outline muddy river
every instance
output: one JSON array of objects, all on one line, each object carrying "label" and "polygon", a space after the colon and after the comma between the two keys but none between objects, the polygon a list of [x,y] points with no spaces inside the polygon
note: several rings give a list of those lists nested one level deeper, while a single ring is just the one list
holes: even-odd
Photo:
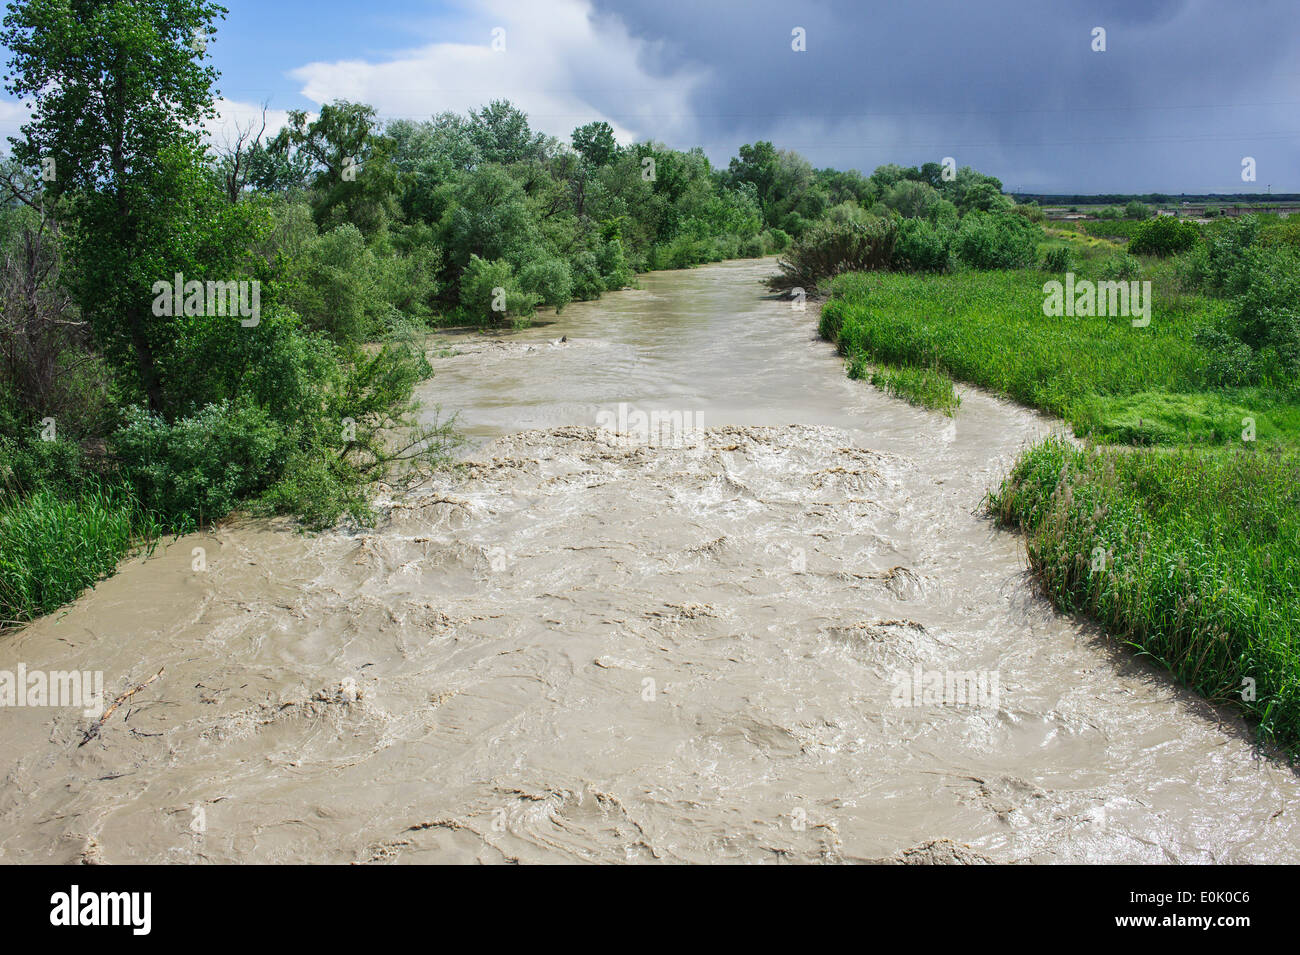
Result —
[{"label": "muddy river", "polygon": [[553,324],[493,337],[445,337],[429,345],[436,373],[424,397],[458,415],[470,442],[463,470],[381,503],[387,516],[375,529],[304,536],[275,524],[243,522],[169,543],[60,612],[0,641],[0,671],[100,671],[108,700],[163,671],[79,747],[90,719],[76,706],[0,710],[0,862],[179,862],[1300,862],[1300,781],[1286,764],[1260,752],[1236,717],[1204,704],[1076,618],[1056,614],[1026,576],[1023,542],[980,515],[980,500],[1024,445],[1054,426],[1041,416],[969,389],[954,420],[913,407],[845,377],[840,360],[815,334],[816,313],[762,297],[770,262],[740,262],[641,277],[641,288],[566,308]]}]

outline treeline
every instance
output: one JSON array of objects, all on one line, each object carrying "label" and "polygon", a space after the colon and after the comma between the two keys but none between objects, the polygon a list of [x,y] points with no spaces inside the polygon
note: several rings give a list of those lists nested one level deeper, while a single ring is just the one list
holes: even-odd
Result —
[{"label": "treeline", "polygon": [[264,208],[282,250],[288,245],[298,271],[290,277],[289,302],[307,325],[350,338],[372,338],[409,324],[520,322],[541,306],[557,308],[629,285],[636,272],[767,253],[783,248],[789,235],[769,227],[756,190],[712,167],[701,150],[678,151],[653,142],[620,147],[609,124],[596,121],[574,130],[569,144],[532,130],[526,115],[506,101],[496,101],[465,115],[445,112],[427,121],[400,120],[381,126],[372,107],[343,101],[325,105],[315,118],[294,111],[285,130],[266,143],[256,136],[226,152],[213,167],[230,201]]},{"label": "treeline", "polygon": [[1125,205],[1132,202],[1160,205],[1185,202],[1199,204],[1206,203],[1247,205],[1300,202],[1300,194],[1271,194],[1249,193],[1225,194],[1068,194],[1040,194],[1015,192],[1011,194],[1015,201],[1023,203],[1036,203],[1043,206],[1096,205]]},{"label": "treeline", "polygon": [[802,289],[809,294],[840,273],[866,271],[945,272],[960,268],[987,269],[1022,268],[1036,263],[1044,215],[1037,205],[1019,205],[1002,193],[1000,181],[967,167],[957,169],[930,162],[920,167],[881,166],[864,181],[868,191],[859,199],[848,198],[828,209],[822,219],[799,236],[778,263],[779,273],[768,282],[774,290]]}]

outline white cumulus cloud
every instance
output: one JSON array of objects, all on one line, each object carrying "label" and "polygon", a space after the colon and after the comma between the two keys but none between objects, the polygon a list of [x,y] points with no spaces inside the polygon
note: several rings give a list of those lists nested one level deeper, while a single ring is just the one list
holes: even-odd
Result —
[{"label": "white cumulus cloud", "polygon": [[[621,141],[650,137],[667,141],[689,139],[696,131],[689,96],[707,77],[701,68],[680,69],[664,76],[648,67],[658,51],[653,42],[632,36],[617,17],[595,14],[589,0],[489,0],[465,11],[454,32],[463,42],[438,42],[398,53],[382,61],[354,60],[309,63],[289,73],[302,84],[302,96],[318,104],[340,99],[369,103],[385,118],[425,118],[445,110],[462,112],[504,97],[526,112],[534,128],[566,140],[574,127],[600,118],[610,123]],[[505,48],[494,51],[493,38]]]}]

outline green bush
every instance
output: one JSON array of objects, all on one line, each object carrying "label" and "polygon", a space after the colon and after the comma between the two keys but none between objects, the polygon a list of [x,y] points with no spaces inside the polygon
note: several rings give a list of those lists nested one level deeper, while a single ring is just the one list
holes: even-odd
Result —
[{"label": "green bush", "polygon": [[885,218],[874,218],[866,225],[851,223],[838,225],[830,223],[819,224],[793,243],[778,263],[780,274],[769,281],[769,286],[775,290],[786,290],[798,287],[811,291],[824,281],[844,272],[883,270],[890,267],[901,220],[896,215]]},{"label": "green bush", "polygon": [[63,438],[47,441],[34,436],[26,440],[0,435],[0,493],[24,494],[41,489],[53,490],[62,496],[72,496],[79,492],[91,476],[81,448],[77,443]]},{"label": "green bush", "polygon": [[898,232],[893,252],[893,267],[899,270],[915,272],[945,272],[950,267],[950,247],[952,239],[952,231],[942,226],[936,226],[923,219],[906,219],[899,223]]},{"label": "green bush", "polygon": [[1018,204],[1012,207],[1010,211],[1027,219],[1032,222],[1040,224],[1044,222],[1046,218],[1045,212],[1035,201],[1023,204]]},{"label": "green bush", "polygon": [[792,241],[790,235],[780,229],[775,228],[767,229],[764,234],[767,238],[765,243],[770,251],[775,252],[782,252],[789,246]]},{"label": "green bush", "polygon": [[460,278],[460,301],[466,317],[471,321],[486,324],[531,316],[541,298],[538,294],[522,291],[509,263],[503,260],[484,260],[473,254]]},{"label": "green bush", "polygon": [[1109,281],[1132,280],[1139,278],[1141,271],[1141,262],[1134,256],[1127,253],[1122,253],[1110,257],[1100,264],[1099,277],[1103,280]]},{"label": "green bush", "polygon": [[958,209],[954,203],[946,199],[940,199],[931,207],[929,218],[933,224],[951,230],[956,228],[960,217]]},{"label": "green bush", "polygon": [[1072,270],[1074,265],[1072,250],[1067,246],[1055,246],[1046,250],[1042,263],[1042,270],[1055,273],[1064,273]]},{"label": "green bush", "polygon": [[443,262],[441,250],[432,245],[416,245],[407,253],[377,256],[375,260],[375,277],[377,295],[388,308],[383,324],[388,332],[405,321],[425,326],[433,324],[438,309],[437,300],[442,287],[439,277]]},{"label": "green bush", "polygon": [[627,259],[623,243],[617,235],[602,243],[597,255],[597,264],[605,290],[617,290],[631,285],[634,280],[633,270]]},{"label": "green bush", "polygon": [[1129,244],[1129,252],[1139,255],[1152,255],[1164,257],[1181,253],[1190,249],[1196,242],[1200,234],[1198,227],[1192,222],[1178,219],[1172,216],[1159,216],[1144,223],[1136,230]]},{"label": "green bush", "polygon": [[[588,250],[583,250],[576,253],[570,261],[573,279],[573,299],[583,301],[597,299],[606,289],[605,279],[601,272],[599,263],[594,253]],[[692,260],[685,265],[696,265],[699,260]]]},{"label": "green bush", "polygon": [[519,273],[519,285],[525,293],[534,294],[539,297],[542,304],[553,307],[558,311],[573,299],[574,285],[573,275],[568,264],[561,259],[548,257],[530,261],[523,266]]},{"label": "green bush", "polygon": [[386,312],[378,307],[381,300],[376,283],[376,260],[357,226],[345,223],[312,240],[293,273],[286,300],[310,327],[323,330],[339,341],[364,341],[378,325],[378,317]]},{"label": "green bush", "polygon": [[1204,275],[1207,284],[1231,293],[1231,308],[1219,322],[1198,332],[1196,341],[1209,352],[1208,371],[1212,379],[1224,385],[1267,384],[1290,395],[1300,393],[1300,257],[1285,246],[1240,246],[1236,243],[1255,238],[1255,231],[1237,230],[1212,239],[1190,257],[1187,273]]},{"label": "green bush", "polygon": [[1282,246],[1288,247],[1293,251],[1300,252],[1300,213],[1294,213],[1280,222],[1268,225],[1261,230],[1259,239],[1261,246],[1267,247]]},{"label": "green bush", "polygon": [[1041,229],[1022,217],[1010,214],[972,212],[963,218],[956,233],[953,244],[954,255],[965,265],[980,270],[1026,268],[1036,261],[1037,243],[1041,237]]},{"label": "green bush", "polygon": [[935,188],[927,183],[910,180],[902,180],[887,189],[880,201],[906,218],[926,217],[940,197]]},{"label": "green bush", "polygon": [[172,527],[181,530],[224,517],[242,499],[263,490],[282,470],[289,450],[284,437],[265,410],[252,404],[223,401],[208,405],[192,416],[170,423],[138,406],[128,409],[125,422],[111,437],[110,446],[143,506],[156,513]]},{"label": "green bush", "polygon": [[1178,274],[1185,285],[1219,295],[1240,294],[1249,286],[1252,272],[1257,268],[1258,250],[1256,244],[1261,232],[1261,223],[1255,215],[1221,220],[1207,226],[1203,240],[1178,259]]}]

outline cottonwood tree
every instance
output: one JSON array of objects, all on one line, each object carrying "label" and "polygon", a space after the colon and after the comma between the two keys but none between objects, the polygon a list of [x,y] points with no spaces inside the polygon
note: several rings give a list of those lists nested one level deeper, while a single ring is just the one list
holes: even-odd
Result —
[{"label": "cottonwood tree", "polygon": [[324,105],[314,118],[302,110],[289,111],[287,123],[267,147],[272,155],[306,163],[311,173],[313,215],[322,227],[350,222],[358,227],[364,235],[371,236],[395,217],[397,170],[392,161],[396,143],[380,133],[376,111],[372,106],[344,101]]},{"label": "cottonwood tree", "polygon": [[225,8],[207,0],[26,0],[10,3],[0,41],[12,53],[5,89],[31,107],[31,120],[22,127],[22,138],[10,139],[15,158],[31,168],[53,159],[52,197],[69,199],[69,252],[79,266],[72,290],[104,353],[124,368],[129,367],[153,411],[163,411],[166,369],[158,358],[172,332],[151,313],[152,283],[166,275],[166,243],[184,242],[182,216],[204,178],[192,174],[202,163],[201,125],[214,117],[216,69],[204,63]]},{"label": "cottonwood tree", "polygon": [[614,136],[613,130],[609,123],[602,121],[588,123],[573,130],[571,138],[574,149],[589,163],[597,169],[608,165],[619,155],[619,146]]}]

